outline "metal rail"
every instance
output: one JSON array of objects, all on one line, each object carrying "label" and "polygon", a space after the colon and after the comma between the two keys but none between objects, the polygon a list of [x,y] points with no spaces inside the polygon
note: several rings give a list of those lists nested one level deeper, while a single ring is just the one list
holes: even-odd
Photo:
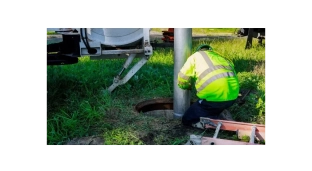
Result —
[{"label": "metal rail", "polygon": [[[260,140],[265,140],[265,125],[258,124],[254,124],[242,122],[229,121],[225,120],[210,119],[210,118],[201,117],[200,120],[201,124],[202,122],[204,126],[204,128],[212,128],[216,129],[215,135],[214,134],[213,138],[216,139],[219,129],[229,131],[234,131],[236,132],[239,139],[246,135],[251,137],[249,142],[250,144],[254,144],[254,141],[255,139]],[[214,142],[214,140],[210,139],[209,138],[209,142]],[[217,125],[217,129],[214,125],[213,127],[213,124]],[[213,123],[211,124],[207,124],[209,123]],[[221,122],[222,124],[222,125],[220,124]]]}]

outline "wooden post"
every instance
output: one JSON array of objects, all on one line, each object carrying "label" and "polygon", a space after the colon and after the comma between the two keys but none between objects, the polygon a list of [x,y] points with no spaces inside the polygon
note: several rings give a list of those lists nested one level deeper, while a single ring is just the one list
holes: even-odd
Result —
[{"label": "wooden post", "polygon": [[253,28],[249,28],[249,30],[247,40],[245,49],[248,49],[252,47],[253,33]]}]

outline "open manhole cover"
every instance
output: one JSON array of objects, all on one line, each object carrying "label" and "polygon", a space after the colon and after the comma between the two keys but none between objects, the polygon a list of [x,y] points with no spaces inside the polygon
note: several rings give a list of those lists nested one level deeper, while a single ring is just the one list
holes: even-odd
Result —
[{"label": "open manhole cover", "polygon": [[160,117],[165,117],[169,119],[172,119],[173,117],[173,98],[161,98],[159,99],[153,99],[145,101],[139,103],[135,106],[135,110],[140,113],[144,113],[146,115]]}]

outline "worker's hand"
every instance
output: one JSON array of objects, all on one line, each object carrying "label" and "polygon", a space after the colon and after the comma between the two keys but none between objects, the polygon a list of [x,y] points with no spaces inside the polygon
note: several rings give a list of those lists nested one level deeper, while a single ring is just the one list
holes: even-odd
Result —
[{"label": "worker's hand", "polygon": [[192,84],[190,83],[188,83],[186,89],[187,90],[192,90]]},{"label": "worker's hand", "polygon": [[192,89],[192,85],[191,84],[186,82],[184,83],[179,82],[178,85],[181,89],[188,90]]}]

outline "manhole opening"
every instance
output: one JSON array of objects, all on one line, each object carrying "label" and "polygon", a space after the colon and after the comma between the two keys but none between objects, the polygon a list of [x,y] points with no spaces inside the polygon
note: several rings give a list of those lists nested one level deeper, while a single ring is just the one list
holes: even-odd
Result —
[{"label": "manhole opening", "polygon": [[135,110],[140,113],[144,113],[144,114],[149,116],[164,117],[171,119],[173,118],[173,98],[162,98],[158,99],[153,99],[144,101],[139,103],[135,106]]}]

